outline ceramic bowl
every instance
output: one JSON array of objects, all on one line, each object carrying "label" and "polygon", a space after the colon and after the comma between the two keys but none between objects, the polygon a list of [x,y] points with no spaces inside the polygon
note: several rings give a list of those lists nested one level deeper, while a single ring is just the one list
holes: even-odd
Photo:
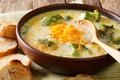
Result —
[{"label": "ceramic bowl", "polygon": [[19,45],[26,55],[28,55],[29,58],[37,64],[48,70],[52,72],[63,74],[72,75],[80,73],[93,73],[98,71],[104,68],[105,68],[110,65],[114,62],[116,61],[109,55],[107,54],[101,56],[86,58],[74,58],[60,57],[47,54],[43,52],[39,51],[35,49],[25,42],[21,36],[20,31],[21,33],[21,28],[27,21],[33,17],[42,13],[54,10],[65,9],[83,10],[85,10],[92,11],[97,10],[101,12],[101,14],[102,14],[118,22],[119,23],[120,23],[120,19],[119,16],[118,16],[112,12],[109,11],[98,7],[82,4],[53,4],[55,5],[50,5],[38,8],[31,11],[22,17],[17,26],[16,31],[18,41]]}]

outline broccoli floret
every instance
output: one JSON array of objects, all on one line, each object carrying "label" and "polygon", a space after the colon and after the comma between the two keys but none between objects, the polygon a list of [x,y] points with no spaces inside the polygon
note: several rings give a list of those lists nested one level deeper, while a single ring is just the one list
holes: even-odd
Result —
[{"label": "broccoli floret", "polygon": [[47,47],[54,47],[55,46],[55,42],[47,39],[39,39],[38,41],[42,44],[46,46]]},{"label": "broccoli floret", "polygon": [[85,12],[84,20],[85,19],[90,20],[94,19],[96,22],[99,22],[101,18],[101,14],[98,10],[94,10],[94,12]]},{"label": "broccoli floret", "polygon": [[78,50],[75,49],[72,54],[72,56],[75,56],[73,57],[77,56],[76,57],[79,56],[78,52],[79,54]]},{"label": "broccoli floret", "polygon": [[109,25],[102,24],[101,23],[100,28],[98,31],[98,37],[108,40],[111,40],[109,39],[113,38],[113,33],[114,35],[113,29],[114,29],[113,25],[109,26]]},{"label": "broccoli floret", "polygon": [[85,45],[81,45],[82,49],[87,50],[89,50]]},{"label": "broccoli floret", "polygon": [[94,13],[93,13],[95,17],[95,19],[98,23],[100,21],[101,17],[101,13],[96,10],[94,10]]},{"label": "broccoli floret", "polygon": [[114,26],[113,25],[109,26],[109,25],[102,24],[100,27],[100,30],[98,30],[98,37],[105,39],[109,42],[119,45],[120,43],[120,37],[116,38],[115,39],[113,35],[114,35],[113,29],[114,31]]},{"label": "broccoli floret", "polygon": [[42,26],[48,26],[52,23],[56,23],[58,20],[62,19],[62,16],[58,14],[55,14],[51,15],[45,18],[42,23]]},{"label": "broccoli floret", "polygon": [[85,12],[85,14],[84,19],[85,19],[89,20],[94,18],[94,17],[93,13],[89,12]]},{"label": "broccoli floret", "polygon": [[78,45],[73,43],[71,45],[74,49],[78,49]]},{"label": "broccoli floret", "polygon": [[100,29],[101,27],[102,32],[103,31],[113,30],[114,29],[113,25],[109,25],[101,24]]},{"label": "broccoli floret", "polygon": [[71,43],[71,46],[73,50],[72,55],[72,56],[76,57],[74,56],[79,56],[79,49],[77,44]]},{"label": "broccoli floret", "polygon": [[112,43],[119,45],[120,43],[120,37],[116,38],[112,38],[111,42],[112,40]]},{"label": "broccoli floret", "polygon": [[66,15],[64,19],[68,21],[72,19],[72,17],[68,15],[67,17]]}]

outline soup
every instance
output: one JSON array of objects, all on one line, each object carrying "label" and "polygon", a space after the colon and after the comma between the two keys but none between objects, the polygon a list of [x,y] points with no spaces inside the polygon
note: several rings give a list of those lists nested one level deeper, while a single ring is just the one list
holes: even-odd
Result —
[{"label": "soup", "polygon": [[112,47],[117,49],[120,48],[120,24],[107,17],[106,17],[96,10],[93,12],[86,11],[80,10],[56,10],[54,11],[46,12],[38,15],[32,18],[25,23],[21,30],[21,34],[23,39],[31,46],[36,49],[52,55],[64,57],[78,58],[82,58],[98,56],[105,54],[106,54],[105,50],[103,49],[98,45],[94,43],[90,42],[90,40],[92,36],[88,30],[88,28],[75,22],[80,19],[85,19],[89,20],[95,24],[97,31],[98,38],[103,42]]}]

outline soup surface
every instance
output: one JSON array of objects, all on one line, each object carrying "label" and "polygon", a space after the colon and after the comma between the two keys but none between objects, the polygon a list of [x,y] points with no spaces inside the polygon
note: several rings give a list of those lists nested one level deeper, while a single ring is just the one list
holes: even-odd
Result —
[{"label": "soup surface", "polygon": [[81,19],[85,19],[89,20],[95,24],[97,30],[97,34],[100,40],[112,47],[117,49],[120,48],[120,24],[119,24],[111,19],[102,15],[96,10],[93,12],[78,10],[54,10],[56,11],[52,11],[40,14],[32,18],[24,24],[24,25],[21,30],[21,33],[22,37],[28,44],[36,49],[52,55],[60,56],[65,57],[79,58],[90,57],[99,56],[107,53],[98,45],[94,43],[90,42],[90,40],[92,36],[87,27],[89,26],[82,25],[77,23],[77,20]]}]

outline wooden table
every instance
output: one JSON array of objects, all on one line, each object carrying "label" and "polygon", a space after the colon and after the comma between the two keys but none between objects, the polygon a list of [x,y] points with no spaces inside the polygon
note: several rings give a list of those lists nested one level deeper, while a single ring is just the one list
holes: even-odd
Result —
[{"label": "wooden table", "polygon": [[[0,0],[0,13],[4,13],[18,11],[28,10],[32,9],[46,5],[50,4],[63,3],[68,3],[72,1],[77,1],[75,0]],[[85,4],[95,5],[100,7],[105,8],[114,12],[118,14],[119,16],[120,14],[120,0],[83,0]],[[78,0],[77,0],[78,2],[80,1]]]}]

